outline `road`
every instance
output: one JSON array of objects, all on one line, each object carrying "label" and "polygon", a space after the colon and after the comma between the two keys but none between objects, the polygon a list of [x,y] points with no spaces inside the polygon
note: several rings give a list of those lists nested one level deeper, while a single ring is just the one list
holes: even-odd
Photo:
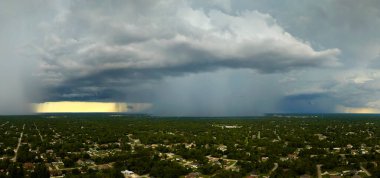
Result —
[{"label": "road", "polygon": [[[109,163],[97,165],[88,166],[87,168],[92,168],[101,169],[101,167],[107,167],[112,168],[114,163],[116,162],[111,162]],[[56,169],[61,171],[66,170],[81,169],[81,167],[74,167],[68,168],[64,168],[58,169],[56,166]]]},{"label": "road", "polygon": [[42,142],[43,142],[43,138],[38,128],[34,122],[34,125],[40,137],[41,141]]},{"label": "road", "polygon": [[375,161],[371,162],[374,164],[374,167],[377,167],[378,165]]},{"label": "road", "polygon": [[22,129],[22,133],[21,131],[20,136],[18,140],[18,144],[15,150],[13,151],[15,151],[15,155],[14,156],[11,160],[12,162],[16,162],[16,161],[18,150],[21,144],[22,139],[25,126],[25,124],[24,124]]},{"label": "road", "polygon": [[1,125],[1,127],[2,127],[9,123],[9,121],[6,122]]},{"label": "road", "polygon": [[237,160],[233,160],[234,163],[233,163],[230,165],[224,168],[227,170],[229,170],[235,167],[235,166],[238,161]]},{"label": "road", "polygon": [[270,176],[275,170],[276,172],[276,170],[278,167],[278,163],[274,163],[274,167],[270,170],[269,175]]},{"label": "road", "polygon": [[370,172],[363,167],[362,163],[360,163],[360,168],[365,172],[367,176],[371,177],[372,176]]},{"label": "road", "polygon": [[321,166],[323,165],[319,164],[317,166],[316,164],[317,172],[317,178],[322,178],[321,170]]},{"label": "road", "polygon": [[237,160],[232,159],[220,158],[213,157],[209,155],[207,156],[206,157],[210,160],[215,160],[213,161],[221,159],[227,162],[229,161],[234,163],[232,163],[232,164],[224,168],[224,169],[228,170],[233,168],[236,167],[236,163],[239,161]]}]

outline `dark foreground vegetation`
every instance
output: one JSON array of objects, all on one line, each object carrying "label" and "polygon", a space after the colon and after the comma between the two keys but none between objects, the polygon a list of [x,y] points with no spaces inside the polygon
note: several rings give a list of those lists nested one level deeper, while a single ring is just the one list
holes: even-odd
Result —
[{"label": "dark foreground vegetation", "polygon": [[37,116],[6,116],[0,117],[0,177],[36,177],[40,178],[52,176],[63,177],[130,177],[134,176],[149,177],[287,177],[328,177],[332,176],[351,177],[380,177],[380,116],[372,115],[292,115],[277,115],[255,118],[166,118],[141,115],[130,116],[126,115],[39,115]]}]

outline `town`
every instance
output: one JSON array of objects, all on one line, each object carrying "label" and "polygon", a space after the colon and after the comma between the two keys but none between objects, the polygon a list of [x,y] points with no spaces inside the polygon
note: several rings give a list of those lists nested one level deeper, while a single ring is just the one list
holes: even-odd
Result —
[{"label": "town", "polygon": [[380,177],[380,120],[374,115],[365,116],[359,115],[329,115],[325,116],[317,115],[302,116],[296,115],[269,115],[261,117],[219,118],[156,117],[145,115],[78,114],[56,115],[10,116],[0,116],[0,177],[184,177],[188,178],[197,177],[311,177]]}]

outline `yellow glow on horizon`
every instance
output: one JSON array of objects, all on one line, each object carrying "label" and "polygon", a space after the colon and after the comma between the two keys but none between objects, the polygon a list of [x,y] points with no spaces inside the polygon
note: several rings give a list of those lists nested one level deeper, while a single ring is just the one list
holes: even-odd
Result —
[{"label": "yellow glow on horizon", "polygon": [[367,114],[380,113],[380,110],[376,108],[366,107],[356,107],[358,108],[350,107],[339,107],[339,109],[345,113],[363,114]]},{"label": "yellow glow on horizon", "polygon": [[127,103],[104,102],[78,102],[66,101],[63,101],[59,102],[49,102],[34,104],[34,106],[35,112],[40,113],[81,113],[100,112],[128,112],[128,107]]},{"label": "yellow glow on horizon", "polygon": [[367,114],[374,113],[379,113],[379,111],[375,109],[371,108],[352,108],[347,111],[350,113],[366,114],[367,112]]}]

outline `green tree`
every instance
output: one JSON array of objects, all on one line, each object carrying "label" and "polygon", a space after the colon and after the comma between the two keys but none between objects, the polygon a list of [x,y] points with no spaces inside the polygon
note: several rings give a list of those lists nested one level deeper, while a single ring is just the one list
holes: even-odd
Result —
[{"label": "green tree", "polygon": [[34,170],[31,174],[31,178],[49,178],[50,176],[50,174],[47,168],[44,164],[37,164],[34,169]]}]

